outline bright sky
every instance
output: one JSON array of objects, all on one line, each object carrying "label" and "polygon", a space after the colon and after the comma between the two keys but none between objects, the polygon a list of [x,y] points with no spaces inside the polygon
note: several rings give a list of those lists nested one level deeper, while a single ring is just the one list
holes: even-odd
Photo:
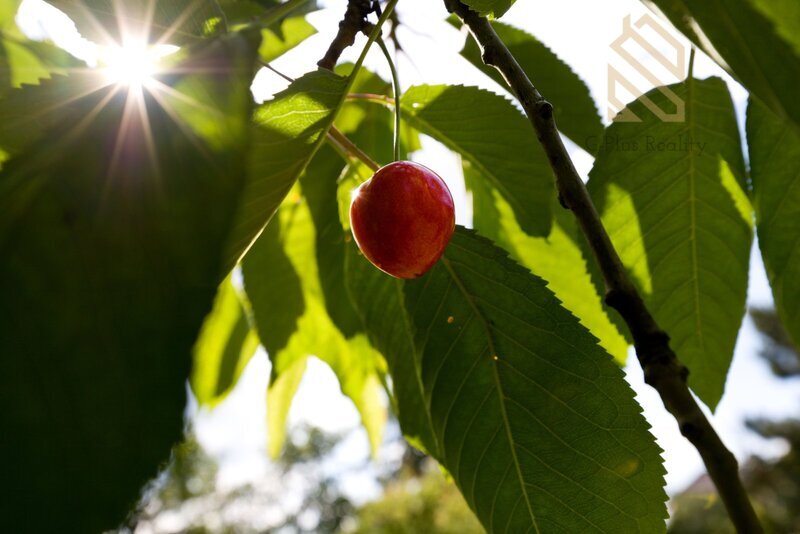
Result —
[{"label": "bright sky", "polygon": [[[599,2],[592,0],[562,0],[558,2],[518,1],[502,20],[529,31],[550,47],[586,81],[604,118],[607,106],[607,70],[609,63],[631,76],[608,46],[621,33],[623,17],[630,15],[634,21],[647,11],[638,0]],[[269,468],[266,457],[265,392],[269,371],[268,359],[262,351],[252,361],[234,392],[213,412],[199,411],[193,404],[188,408],[202,444],[221,462],[220,483],[230,486],[260,479]],[[743,428],[744,418],[794,416],[800,406],[796,382],[776,380],[757,355],[759,339],[751,322],[747,317],[739,338],[725,393],[713,418],[714,426],[740,459],[754,453],[773,456],[785,451],[783,442],[764,440]],[[404,25],[399,34],[408,56],[402,56],[398,64],[402,85],[443,83],[477,85],[496,91],[502,90],[458,56],[464,37],[444,21],[447,15],[441,2],[426,0],[400,0],[398,10]],[[331,431],[353,429],[330,468],[350,463],[354,465],[368,456],[368,443],[353,405],[339,393],[334,376],[325,365],[317,361],[310,365],[290,414],[290,425],[305,421]],[[666,413],[656,393],[643,383],[641,370],[633,357],[625,370],[661,446],[665,451],[668,489],[672,494],[690,483],[703,471],[702,462],[692,446],[681,436],[673,419]],[[24,0],[17,21],[30,36],[50,36],[60,45],[93,64],[99,55],[95,46],[79,38],[70,22],[41,0]],[[272,64],[294,78],[312,70],[335,33],[345,0],[322,0],[323,6],[334,6],[307,17],[320,32]],[[423,150],[413,158],[434,168],[444,177],[456,197],[458,223],[468,224],[472,218],[457,158],[433,140],[423,137]],[[695,76],[722,75],[729,84],[742,129],[746,92],[700,52],[695,67]],[[760,257],[753,253],[748,303],[770,307],[772,299]],[[357,499],[375,496],[379,488],[370,472],[342,478],[342,484]],[[261,101],[286,85],[279,77],[263,70],[253,84],[254,95]],[[376,47],[367,58],[366,66],[389,79],[389,70]],[[580,173],[587,175],[593,159],[579,148],[571,151]],[[667,83],[676,82],[644,52],[634,54]],[[342,59],[354,61],[365,40],[361,37]],[[642,85],[644,91],[653,85]]]}]

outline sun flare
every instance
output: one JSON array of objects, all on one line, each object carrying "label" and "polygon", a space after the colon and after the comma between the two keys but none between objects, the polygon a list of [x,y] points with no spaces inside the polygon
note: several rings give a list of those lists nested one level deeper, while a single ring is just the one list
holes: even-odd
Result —
[{"label": "sun flare", "polygon": [[177,47],[166,45],[149,45],[143,41],[133,41],[118,45],[104,47],[100,52],[99,62],[108,82],[119,85],[135,87],[145,87],[152,83],[154,77],[160,72],[161,60],[176,51]]}]

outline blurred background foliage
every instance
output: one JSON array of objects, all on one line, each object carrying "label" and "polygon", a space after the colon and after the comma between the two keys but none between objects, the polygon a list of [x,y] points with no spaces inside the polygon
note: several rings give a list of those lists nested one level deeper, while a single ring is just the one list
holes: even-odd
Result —
[{"label": "blurred background foliage", "polygon": [[[174,449],[170,464],[149,489],[138,511],[127,527],[127,532],[190,532],[196,534],[217,534],[263,532],[286,534],[315,533],[390,534],[476,534],[484,532],[451,479],[432,460],[409,445],[395,432],[390,440],[401,453],[381,461],[381,473],[377,476],[383,491],[378,499],[359,504],[350,499],[336,477],[322,475],[321,464],[329,459],[346,436],[303,425],[289,431],[284,451],[276,462],[278,469],[265,483],[221,491],[216,484],[216,463],[189,431],[184,443]],[[748,427],[765,438],[783,440],[787,451],[776,460],[753,456],[742,463],[741,474],[768,533],[800,532],[800,419],[774,421],[761,419],[748,421]],[[704,475],[670,500],[671,518],[668,531],[674,534],[734,533],[711,481]],[[796,381],[800,378],[800,357],[772,309],[750,309],[750,315],[762,336],[760,355],[778,377]],[[296,503],[273,516],[273,525],[259,527],[254,525],[252,514],[261,506],[267,507],[286,500],[284,481],[303,480]],[[169,516],[176,518],[175,530],[168,530]],[[188,523],[179,523],[178,517],[188,519]]]},{"label": "blurred background foliage", "polygon": [[[175,448],[170,465],[150,488],[127,530],[136,532],[169,531],[163,520],[171,515],[190,519],[188,524],[175,523],[180,532],[217,534],[263,532],[287,534],[316,533],[393,534],[476,534],[484,532],[452,481],[432,460],[409,445],[396,432],[391,439],[402,453],[381,461],[382,471],[377,477],[383,489],[379,498],[362,504],[352,502],[335,477],[323,476],[321,467],[345,436],[301,424],[290,430],[283,453],[277,460],[278,474],[258,487],[250,485],[221,492],[215,483],[216,465],[190,432],[183,444]],[[781,440],[786,444],[786,453],[775,460],[752,456],[741,464],[741,475],[767,531],[774,534],[800,532],[800,419],[775,420],[748,420],[748,427],[765,438]],[[734,533],[725,511],[708,477],[704,474],[670,501],[672,515],[667,532],[675,534]],[[790,342],[773,309],[750,309],[750,316],[761,334],[760,355],[778,377],[796,381],[800,375],[800,354]],[[254,526],[252,513],[265,501],[273,505],[281,501],[289,489],[283,485],[299,479],[304,481],[298,505],[275,515],[273,525]],[[249,513],[228,514],[237,507]]]}]

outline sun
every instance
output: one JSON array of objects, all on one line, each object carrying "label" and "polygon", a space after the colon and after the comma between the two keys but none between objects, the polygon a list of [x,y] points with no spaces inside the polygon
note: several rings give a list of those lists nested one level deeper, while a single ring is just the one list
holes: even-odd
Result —
[{"label": "sun", "polygon": [[121,45],[114,45],[101,48],[99,52],[99,64],[108,83],[135,88],[143,88],[153,83],[154,77],[161,71],[161,60],[176,51],[178,47],[167,45],[150,45],[145,41],[134,40],[125,42]]}]

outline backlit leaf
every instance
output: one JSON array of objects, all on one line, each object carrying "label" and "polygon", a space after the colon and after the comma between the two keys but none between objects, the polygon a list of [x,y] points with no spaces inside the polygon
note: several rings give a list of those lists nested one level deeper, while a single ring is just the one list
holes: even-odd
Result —
[{"label": "backlit leaf", "polygon": [[330,146],[323,146],[309,165],[300,180],[302,191],[307,201],[315,229],[315,250],[318,267],[320,285],[328,315],[339,330],[347,338],[353,337],[363,330],[362,323],[353,306],[347,293],[344,275],[346,245],[353,237],[342,228],[339,218],[337,199],[337,179],[342,172],[345,162]]},{"label": "backlit leaf", "polygon": [[[281,399],[280,403],[268,405],[268,424],[271,429],[284,428],[294,390],[299,384],[298,369],[310,354],[316,356],[329,365],[340,381],[342,392],[352,399],[361,416],[374,452],[379,444],[386,417],[381,398],[379,374],[383,366],[380,355],[371,347],[363,333],[347,339],[333,323],[327,313],[320,283],[315,246],[316,241],[313,220],[306,201],[298,195],[287,199],[242,262],[246,290],[251,302],[258,331],[268,351],[272,366],[269,399]],[[290,335],[281,337],[281,345],[271,343],[276,317],[285,313],[284,304],[285,285],[280,281],[296,277],[299,279],[304,305],[295,329],[279,331]],[[280,453],[283,445],[279,431],[270,435],[269,452],[274,456]],[[276,248],[282,248],[289,264],[275,265]],[[292,378],[287,383],[281,381],[284,372],[290,372]],[[280,394],[272,394],[277,387]],[[293,294],[297,290],[290,286]]]},{"label": "backlit leaf", "polygon": [[[603,126],[593,99],[586,84],[550,49],[531,34],[504,23],[491,22],[495,31],[537,88],[554,107],[554,116],[560,131],[581,147],[592,153],[594,140],[602,134]],[[461,52],[466,59],[502,86],[508,88],[507,84],[500,73],[494,68],[483,63],[479,46],[472,37],[468,37]]]},{"label": "backlit leaf", "polygon": [[289,17],[304,15],[320,8],[316,0],[294,0],[290,1],[272,0],[217,0],[218,4],[224,13],[229,25],[247,24],[257,20],[264,26],[271,26]]},{"label": "backlit leaf", "polygon": [[64,73],[71,68],[86,67],[83,62],[75,58],[65,51],[46,41],[34,41],[27,38],[21,31],[16,23],[15,18],[20,2],[19,0],[7,0],[0,8],[0,96],[6,96],[11,88],[18,87],[24,84],[37,84],[39,80],[48,78],[54,73]]},{"label": "backlit leaf", "polygon": [[262,60],[269,62],[287,52],[302,42],[307,38],[316,33],[316,29],[302,17],[293,17],[276,24],[276,28],[269,28],[262,30],[262,44],[259,51]]},{"label": "backlit leaf", "polygon": [[211,312],[206,318],[194,349],[194,360],[190,383],[193,392],[200,404],[212,407],[224,398],[235,385],[247,365],[258,347],[258,339],[250,326],[246,313],[229,276],[220,286]]},{"label": "backlit leaf", "polygon": [[548,235],[551,224],[551,205],[555,196],[551,169],[528,121],[506,98],[471,86],[413,86],[402,96],[401,107],[404,118],[415,128],[441,142],[451,149],[459,153],[481,173],[512,207],[521,227],[531,235]]},{"label": "backlit leaf", "polygon": [[510,207],[497,192],[487,187],[470,164],[465,162],[464,167],[466,183],[473,196],[473,224],[475,229],[508,251],[511,257],[534,274],[546,280],[549,288],[592,334],[599,338],[599,344],[621,364],[625,362],[629,344],[609,318],[609,313],[616,313],[605,306],[593,282],[580,245],[580,240],[585,238],[579,233],[573,214],[567,210],[557,209],[550,234],[546,237],[532,237],[523,232],[516,221]]},{"label": "backlit leaf", "polygon": [[214,0],[161,0],[139,1],[107,0],[47,0],[50,4],[66,13],[75,23],[80,33],[88,39],[102,45],[123,45],[132,40],[165,43],[180,45],[196,42],[206,34],[212,22],[224,20],[224,14]]},{"label": "backlit leaf", "polygon": [[763,15],[769,19],[773,24],[778,35],[793,46],[796,54],[800,55],[800,4],[794,0],[750,0],[751,4]]},{"label": "backlit leaf", "polygon": [[245,194],[226,255],[229,266],[233,267],[264,227],[323,141],[338,109],[342,104],[348,83],[347,79],[324,70],[319,70],[307,74],[292,83],[289,88],[262,105],[255,113],[255,130]]},{"label": "backlit leaf", "polygon": [[[745,173],[738,129],[730,96],[724,82],[716,77],[705,80],[692,80],[667,87],[685,104],[685,121],[664,123],[639,100],[627,107],[643,122],[616,122],[608,128],[590,176],[589,189],[612,241],[659,324],[671,336],[671,346],[690,370],[689,384],[701,399],[713,409],[722,395],[737,336],[745,309],[752,233],[752,209],[744,191]],[[646,94],[662,111],[675,111],[666,95],[658,88]]]},{"label": "backlit leaf", "polygon": [[800,224],[800,134],[791,122],[779,119],[762,104],[751,98],[747,114],[747,132],[758,234],[758,241],[772,289],[778,314],[796,346],[800,346]]}]

